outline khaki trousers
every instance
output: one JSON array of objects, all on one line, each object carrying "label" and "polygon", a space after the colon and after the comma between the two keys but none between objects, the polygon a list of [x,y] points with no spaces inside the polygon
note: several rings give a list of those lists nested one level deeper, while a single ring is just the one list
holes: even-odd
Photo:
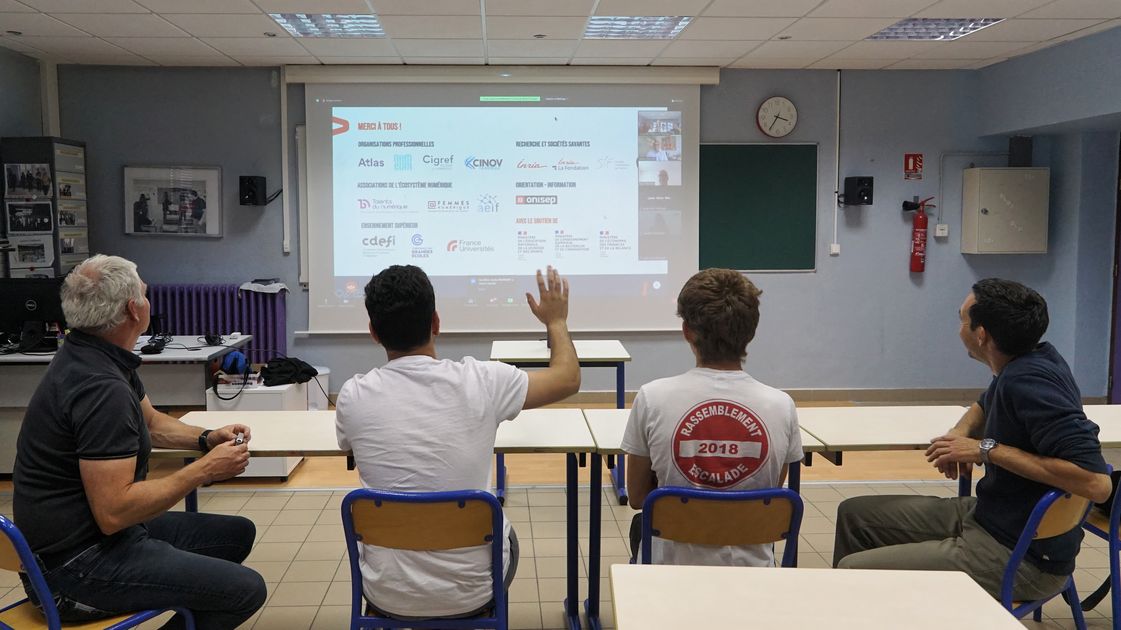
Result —
[{"label": "khaki trousers", "polygon": [[[1002,577],[1012,551],[992,537],[973,517],[976,497],[944,498],[909,495],[850,497],[838,507],[833,565],[838,568],[855,569],[891,569],[965,572],[995,598],[999,599]],[[1068,577],[1045,573],[1025,560],[1020,565],[1014,582],[1013,599],[1017,601],[1040,599],[1061,591]]]}]

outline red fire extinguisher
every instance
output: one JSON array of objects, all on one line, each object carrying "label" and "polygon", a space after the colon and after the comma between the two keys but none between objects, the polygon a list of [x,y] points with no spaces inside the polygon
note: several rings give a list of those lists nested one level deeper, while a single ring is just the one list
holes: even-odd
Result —
[{"label": "red fire extinguisher", "polygon": [[927,239],[928,216],[925,212],[928,202],[934,198],[932,197],[920,201],[913,217],[913,225],[911,241],[910,272],[924,272],[925,266]]}]

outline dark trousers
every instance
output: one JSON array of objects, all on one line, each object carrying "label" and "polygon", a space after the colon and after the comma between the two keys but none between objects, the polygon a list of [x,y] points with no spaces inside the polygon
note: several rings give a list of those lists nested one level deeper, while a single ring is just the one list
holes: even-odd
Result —
[{"label": "dark trousers", "polygon": [[[263,579],[255,571],[240,564],[251,551],[255,536],[255,525],[243,517],[195,513],[169,512],[146,523],[128,528],[83,551],[66,563],[45,573],[46,580],[53,593],[63,621],[82,621],[131,612],[175,606],[190,609],[199,630],[231,630],[252,616],[266,600],[266,589]],[[183,621],[177,616],[164,628],[183,628]]]}]

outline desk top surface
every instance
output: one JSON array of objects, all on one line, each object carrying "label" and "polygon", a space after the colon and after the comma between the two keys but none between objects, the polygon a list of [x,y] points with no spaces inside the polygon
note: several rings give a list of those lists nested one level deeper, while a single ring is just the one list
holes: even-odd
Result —
[{"label": "desk top surface", "polygon": [[[341,456],[349,453],[339,448],[335,428],[335,411],[200,411],[187,413],[181,420],[190,425],[214,428],[236,423],[247,424],[252,430],[250,449],[253,456]],[[590,452],[595,449],[595,443],[579,409],[538,409],[524,411],[513,421],[500,423],[494,451],[504,453]],[[153,457],[196,457],[200,454],[195,450],[153,449]]]},{"label": "desk top surface", "polygon": [[802,428],[823,443],[827,451],[894,450],[925,449],[932,439],[944,434],[952,428],[965,412],[965,407],[948,405],[944,406],[868,406],[846,407],[807,407],[798,409],[799,423]]},{"label": "desk top surface", "polygon": [[[550,357],[550,351],[545,340],[510,340],[506,341],[493,341],[490,356],[491,360],[506,362],[540,362],[547,365]],[[574,346],[579,360],[585,362],[596,362],[611,363],[628,362],[632,359],[619,340],[574,340]]]},{"label": "desk top surface", "polygon": [[[166,347],[160,354],[148,355],[140,354],[139,349],[149,341],[147,336],[141,337],[134,349],[134,353],[141,358],[144,363],[190,362],[204,362],[227,353],[233,349],[242,347],[251,341],[252,335],[242,335],[237,340],[227,338],[226,345],[220,346],[199,345],[198,336],[175,336],[169,345],[182,345],[186,348]],[[56,353],[35,353],[31,354],[16,353],[0,355],[0,364],[49,364]]]},{"label": "desk top surface", "polygon": [[1100,427],[1099,439],[1103,448],[1121,448],[1121,405],[1084,405],[1084,411],[1087,417]]},{"label": "desk top surface", "polygon": [[[605,454],[619,454],[623,453],[621,445],[626,424],[630,413],[630,409],[584,409],[583,413],[596,444],[596,451]],[[824,444],[819,440],[804,430],[800,430],[804,452],[820,452],[826,449]]]},{"label": "desk top surface", "polygon": [[616,626],[620,630],[655,630],[683,628],[832,628],[837,630],[905,627],[911,630],[980,629],[991,630],[1022,630],[1023,626],[968,576],[962,572],[882,571],[827,569],[793,569],[612,564],[611,587]]}]

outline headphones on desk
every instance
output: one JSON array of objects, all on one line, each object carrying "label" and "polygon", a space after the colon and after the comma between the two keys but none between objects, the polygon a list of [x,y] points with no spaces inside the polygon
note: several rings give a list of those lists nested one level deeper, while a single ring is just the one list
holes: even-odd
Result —
[{"label": "headphones on desk", "polygon": [[245,354],[237,350],[235,350],[223,356],[219,369],[228,374],[248,374],[249,368],[248,360]]}]

